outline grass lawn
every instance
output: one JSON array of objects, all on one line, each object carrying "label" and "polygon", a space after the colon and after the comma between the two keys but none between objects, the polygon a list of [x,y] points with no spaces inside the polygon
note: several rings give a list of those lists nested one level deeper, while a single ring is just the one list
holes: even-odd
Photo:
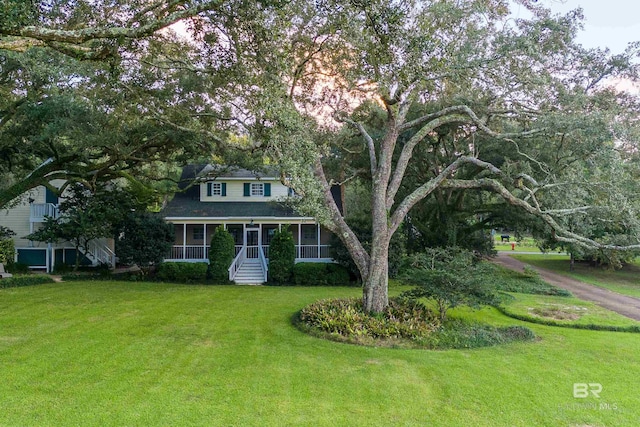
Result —
[{"label": "grass lawn", "polygon": [[512,256],[523,262],[559,273],[593,285],[608,289],[615,292],[636,297],[640,297],[640,266],[634,264],[628,265],[620,270],[610,270],[599,267],[591,267],[588,265],[580,263],[575,263],[573,272],[569,271],[569,256],[543,255],[532,255],[518,254]]},{"label": "grass lawn", "polygon": [[512,251],[511,243],[515,243],[515,247],[514,251],[527,252],[532,252],[541,253],[540,249],[538,248],[534,239],[530,237],[523,237],[520,241],[516,240],[515,236],[511,234],[510,243],[502,243],[500,236],[500,232],[494,236],[494,250],[502,252],[507,252]]},{"label": "grass lawn", "polygon": [[509,293],[514,299],[505,303],[505,309],[510,313],[522,316],[527,316],[543,320],[547,320],[569,325],[588,325],[592,324],[606,326],[624,327],[629,326],[640,326],[639,322],[601,307],[593,303],[572,297],[524,294],[520,293]]},{"label": "grass lawn", "polygon": [[[640,335],[567,329],[522,323],[488,308],[466,315],[497,325],[525,324],[537,332],[541,341],[467,351],[434,351],[360,347],[313,338],[295,329],[289,321],[294,312],[317,299],[359,295],[358,288],[323,288],[208,286],[107,282],[76,282],[0,290],[0,368],[2,373],[0,425],[68,425],[97,426],[147,425],[294,426],[413,426],[637,426],[640,422],[640,397],[637,380],[640,376]],[[574,383],[601,383],[600,398],[573,398]]]}]

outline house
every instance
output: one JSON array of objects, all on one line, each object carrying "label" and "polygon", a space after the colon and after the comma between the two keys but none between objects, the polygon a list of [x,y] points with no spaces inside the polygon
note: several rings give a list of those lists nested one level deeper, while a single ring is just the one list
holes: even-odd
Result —
[{"label": "house", "polygon": [[275,231],[288,226],[292,233],[296,247],[296,262],[332,262],[329,252],[330,233],[319,225],[313,217],[302,216],[289,207],[284,206],[281,201],[292,194],[289,188],[282,184],[276,173],[261,173],[233,167],[222,168],[209,165],[191,165],[184,168],[181,183],[196,183],[189,187],[182,185],[182,192],[177,193],[162,211],[165,220],[174,224],[176,236],[175,245],[165,261],[180,261],[187,262],[208,261],[209,242],[215,229],[221,225],[233,235],[236,246],[236,258],[229,269],[229,278],[237,283],[262,283],[266,281],[269,253],[269,244]]},{"label": "house", "polygon": [[[106,264],[115,266],[114,244],[112,239],[99,239],[92,242],[88,252],[77,254],[75,248],[68,242],[52,244],[25,239],[26,236],[38,230],[44,222],[46,217],[58,218],[60,214],[58,209],[59,203],[58,195],[45,186],[39,186],[24,194],[10,204],[11,207],[0,210],[0,225],[7,227],[16,234],[13,238],[16,250],[15,261],[27,265],[32,269],[40,269],[51,272],[56,264],[63,264],[74,265],[77,255],[82,257],[81,264],[90,265]],[[56,180],[49,183],[56,188],[60,188],[65,181]]]}]

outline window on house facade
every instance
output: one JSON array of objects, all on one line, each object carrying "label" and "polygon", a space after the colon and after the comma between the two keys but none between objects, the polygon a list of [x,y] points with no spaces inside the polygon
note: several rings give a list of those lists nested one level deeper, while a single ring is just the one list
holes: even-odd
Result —
[{"label": "window on house facade", "polygon": [[263,245],[267,246],[270,244],[273,237],[277,229],[273,228],[271,229],[263,229]]},{"label": "window on house facade", "polygon": [[317,231],[314,227],[314,229],[303,227],[302,230],[303,237],[303,241],[307,243],[310,242],[316,242],[317,236]]},{"label": "window on house facade", "polygon": [[271,197],[271,183],[243,183],[244,191],[244,197]]},{"label": "window on house facade", "polygon": [[264,185],[261,183],[251,183],[251,196],[263,196],[264,194]]},{"label": "window on house facade", "polygon": [[207,184],[207,195],[208,197],[215,196],[226,196],[226,183],[210,182],[208,183]]},{"label": "window on house facade", "polygon": [[199,241],[204,240],[204,227],[194,227],[193,230],[193,236],[192,234],[193,240]]}]

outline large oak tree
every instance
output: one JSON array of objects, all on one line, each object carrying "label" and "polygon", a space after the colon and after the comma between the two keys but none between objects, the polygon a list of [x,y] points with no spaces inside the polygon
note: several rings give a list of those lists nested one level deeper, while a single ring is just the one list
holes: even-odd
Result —
[{"label": "large oak tree", "polygon": [[[509,13],[509,2],[500,0],[401,2],[379,0],[369,1],[290,2],[276,9],[263,8],[255,12],[270,38],[261,37],[251,25],[230,25],[219,15],[204,13],[211,25],[202,29],[216,40],[225,39],[225,53],[242,77],[219,105],[228,122],[266,148],[283,169],[283,180],[305,197],[299,208],[314,214],[345,243],[364,280],[364,304],[367,310],[380,311],[388,304],[388,253],[390,239],[415,205],[439,190],[483,191],[495,194],[510,204],[541,220],[557,240],[595,247],[616,247],[574,233],[557,218],[594,209],[577,203],[581,198],[565,198],[565,206],[557,206],[558,192],[572,192],[565,173],[578,158],[581,162],[596,161],[622,142],[631,142],[638,110],[635,98],[619,94],[607,86],[608,78],[636,77],[634,44],[624,54],[613,56],[606,51],[584,49],[573,40],[582,20],[579,10],[566,16],[554,16],[533,1],[518,1],[531,12],[532,19],[514,19]],[[341,139],[335,136],[336,122],[358,133],[368,159],[366,172],[371,178],[372,243],[368,251],[349,227],[332,197],[331,186],[350,177],[328,175],[325,165],[336,153],[331,147]],[[405,179],[414,166],[416,149],[431,153],[424,181]],[[367,115],[351,115],[356,105],[365,105],[368,111],[383,110],[381,132],[375,133],[365,123]],[[205,46],[191,66],[202,74],[220,64],[211,63]],[[504,154],[499,159],[484,155],[497,152],[487,147],[500,146]]]}]

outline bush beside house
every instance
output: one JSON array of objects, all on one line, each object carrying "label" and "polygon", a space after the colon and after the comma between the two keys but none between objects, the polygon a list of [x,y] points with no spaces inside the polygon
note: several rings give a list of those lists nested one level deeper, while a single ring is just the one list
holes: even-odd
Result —
[{"label": "bush beside house", "polygon": [[203,283],[206,279],[209,265],[205,262],[190,263],[184,262],[167,262],[159,265],[156,274],[156,279],[163,281],[171,281],[187,283]]},{"label": "bush beside house", "polygon": [[277,230],[272,238],[269,248],[269,264],[268,279],[270,284],[278,284],[280,285],[290,283],[294,269],[296,252],[292,233],[287,227],[281,230]]},{"label": "bush beside house", "polygon": [[350,282],[350,275],[348,269],[341,265],[329,263],[297,263],[293,270],[293,281],[295,285],[302,286],[347,286],[355,282]]},{"label": "bush beside house", "polygon": [[212,236],[209,253],[209,265],[207,273],[207,277],[215,282],[223,284],[228,282],[228,270],[235,257],[235,242],[233,236],[221,226],[217,227]]}]

